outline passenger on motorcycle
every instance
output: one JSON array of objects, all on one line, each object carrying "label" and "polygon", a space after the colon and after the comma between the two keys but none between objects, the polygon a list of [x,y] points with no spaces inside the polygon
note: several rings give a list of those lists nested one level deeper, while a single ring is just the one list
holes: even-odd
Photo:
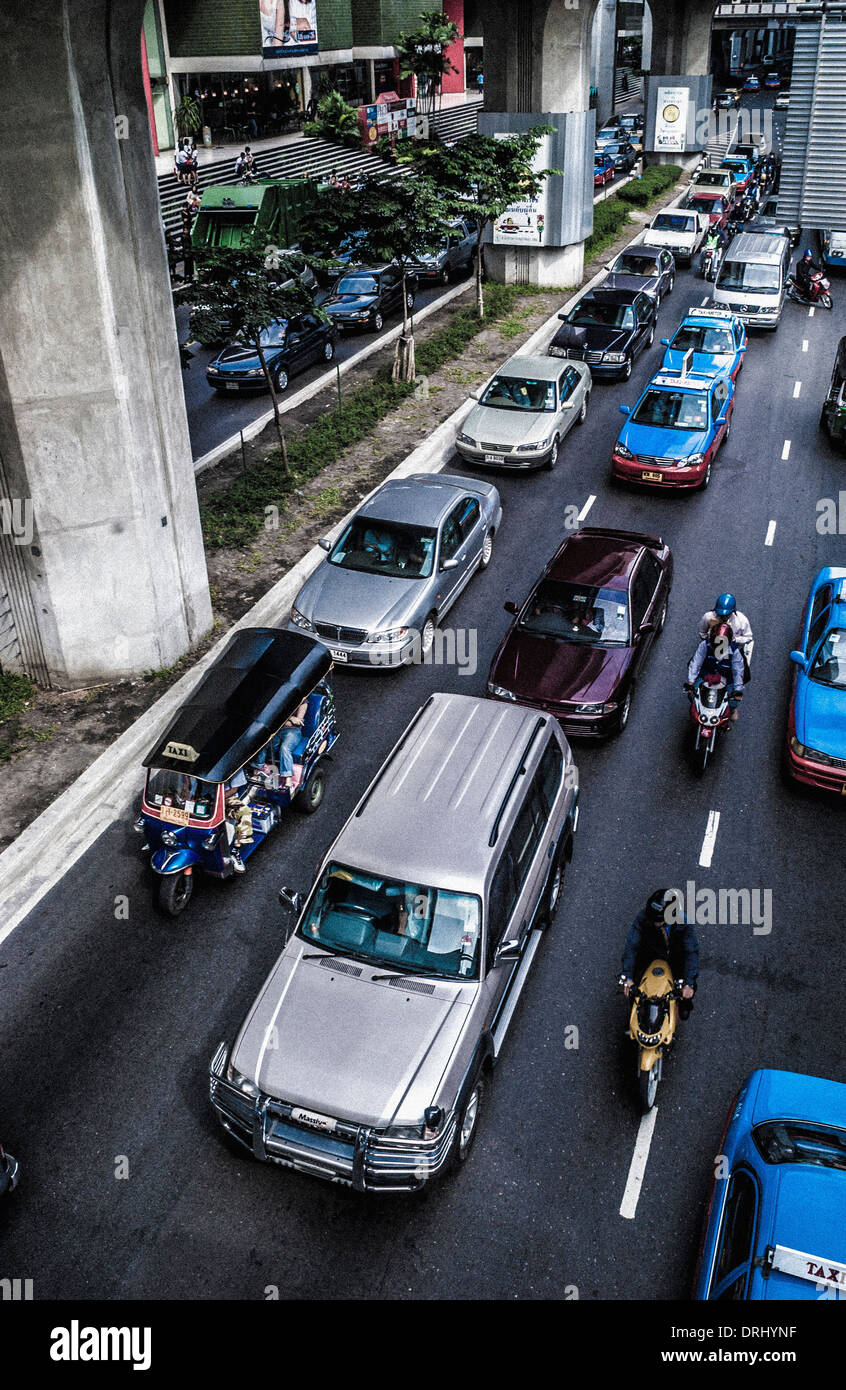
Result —
[{"label": "passenger on motorcycle", "polygon": [[648,965],[655,959],[666,959],[677,985],[681,986],[682,997],[679,1002],[679,1015],[683,1020],[690,1016],[699,970],[699,944],[694,927],[685,917],[677,890],[667,889],[654,892],[632,922],[625,941],[619,980],[627,999],[631,993],[635,980],[639,981]]},{"label": "passenger on motorcycle", "polygon": [[715,623],[723,622],[730,625],[735,641],[739,647],[744,661],[744,674],[746,683],[750,680],[749,667],[754,646],[754,637],[748,617],[736,609],[736,599],[732,593],[723,593],[718,596],[713,609],[703,614],[699,624],[698,632],[700,640],[706,640]]},{"label": "passenger on motorcycle", "polygon": [[717,622],[710,630],[707,639],[701,641],[688,667],[688,678],[685,689],[690,693],[696,690],[706,676],[713,674],[723,677],[727,682],[732,724],[738,720],[738,706],[743,694],[744,676],[743,656],[733,638],[732,628],[724,622]]}]

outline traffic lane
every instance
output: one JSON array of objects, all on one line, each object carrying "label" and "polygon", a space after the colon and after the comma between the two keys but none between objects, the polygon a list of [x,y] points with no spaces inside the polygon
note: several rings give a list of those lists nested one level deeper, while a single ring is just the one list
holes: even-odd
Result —
[{"label": "traffic lane", "polygon": [[[190,366],[182,376],[189,430],[194,458],[199,458],[216,447],[270,409],[272,405],[269,391],[243,393],[236,391],[218,393],[209,386],[205,374],[206,365],[217,355],[219,348],[209,349],[193,346]],[[339,332],[336,342],[336,358],[339,363],[347,361],[373,342],[376,335],[369,332]],[[454,287],[450,286],[420,286],[414,304],[416,311],[441,298]],[[288,389],[291,393],[317,380],[326,373],[326,364],[321,362],[292,378]],[[188,311],[184,307],[176,312],[180,342],[188,339]],[[399,312],[388,317],[387,328],[393,328],[401,316]],[[285,393],[280,398],[280,405],[284,413]]]},{"label": "traffic lane", "polygon": [[[453,618],[483,628],[476,679],[434,666],[390,677],[338,674],[339,705],[348,727],[336,759],[336,790],[315,822],[300,822],[253,861],[244,882],[202,895],[179,937],[185,957],[154,958],[149,989],[146,957],[173,934],[148,912],[146,884],[133,857],[115,844],[111,871],[100,884],[101,918],[58,955],[40,956],[36,991],[66,1007],[65,978],[81,1023],[66,1035],[67,1071],[43,1047],[43,1030],[27,1036],[24,1017],[31,990],[23,988],[8,1075],[46,1086],[53,1107],[9,1116],[20,1135],[46,1130],[64,1103],[62,1153],[27,1155],[33,1190],[46,1191],[46,1223],[35,1232],[28,1212],[27,1243],[65,1293],[97,1287],[77,1264],[69,1271],[51,1236],[82,1173],[94,1172],[91,1187],[76,1195],[75,1222],[97,1232],[96,1260],[109,1274],[101,1291],[156,1292],[165,1284],[173,1292],[256,1296],[257,1279],[286,1251],[286,1288],[337,1296],[373,1294],[373,1268],[389,1270],[387,1290],[425,1287],[439,1296],[460,1296],[468,1287],[487,1297],[580,1284],[609,1293],[608,1274],[619,1237],[615,1218],[636,1116],[612,1105],[629,1062],[619,1049],[620,1014],[611,986],[624,929],[637,902],[653,885],[654,842],[635,843],[620,791],[656,785],[655,749],[666,744],[667,688],[653,660],[625,738],[605,749],[580,749],[585,817],[563,920],[591,927],[576,938],[556,929],[564,959],[557,964],[550,936],[517,1016],[472,1162],[456,1183],[386,1216],[310,1181],[230,1157],[214,1127],[206,1098],[204,1066],[220,1035],[231,1037],[280,945],[275,890],[281,877],[307,886],[316,860],[413,711],[431,688],[483,689],[486,663],[507,620],[499,608],[504,578],[530,575],[560,539],[559,488],[566,473],[566,450],[558,474],[502,481],[508,507],[491,570],[468,590]],[[578,435],[581,479],[614,504],[591,519],[641,526],[644,507],[650,529],[668,513],[691,520],[692,565],[711,556],[690,503],[714,503],[718,471],[708,495],[666,509],[653,498],[602,489],[612,431],[595,428],[604,412],[615,412],[611,391]],[[102,1174],[102,1153],[142,1153],[139,1185],[114,1188],[113,1166]],[[126,952],[126,928],[109,921],[116,887],[128,885],[139,949]],[[97,883],[99,842],[90,855],[90,873],[71,875],[63,915]],[[624,1298],[655,1277],[641,1258],[620,1271],[615,1290]],[[562,1029],[576,1019],[593,1047],[566,1054]],[[227,1210],[227,1265],[210,1267],[209,1251],[220,1251],[219,1210]],[[129,1018],[108,1002],[125,994],[127,981],[142,994]],[[679,777],[674,751],[657,796],[667,803]],[[79,957],[99,960],[97,985],[72,967]],[[671,676],[690,653],[685,615]],[[476,1268],[479,1213],[485,1213],[485,1264]],[[621,861],[627,865],[627,881],[606,891],[607,877]],[[660,1272],[677,1293],[679,1271],[664,1263]],[[677,794],[668,838],[679,841]],[[681,872],[688,861],[679,846],[676,859],[662,863]],[[299,1254],[310,1274],[292,1270],[288,1254]],[[698,591],[684,603],[695,616],[702,608]],[[639,889],[628,866],[644,862]],[[682,1209],[691,1211],[697,1192],[685,1191]],[[575,1063],[571,1077],[562,1072],[561,1054]],[[648,736],[645,709],[660,720]],[[514,1114],[531,1122],[515,1135]],[[203,952],[197,953],[193,930],[202,931]],[[662,643],[673,642],[674,612]],[[548,1112],[566,1087],[566,1105]],[[668,1192],[666,1216],[676,1211]],[[695,848],[692,821],[686,839]]]}]

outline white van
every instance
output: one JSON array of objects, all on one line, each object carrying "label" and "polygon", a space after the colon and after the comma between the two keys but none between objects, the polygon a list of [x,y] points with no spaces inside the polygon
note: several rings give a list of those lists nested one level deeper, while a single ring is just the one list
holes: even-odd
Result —
[{"label": "white van", "polygon": [[741,233],[730,243],[719,271],[713,296],[714,304],[730,310],[748,325],[776,329],[780,320],[784,299],[791,252],[789,237],[770,233]]}]

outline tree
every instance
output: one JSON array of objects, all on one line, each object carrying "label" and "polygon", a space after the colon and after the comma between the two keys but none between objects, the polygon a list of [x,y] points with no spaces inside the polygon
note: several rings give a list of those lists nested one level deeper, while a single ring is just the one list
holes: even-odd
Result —
[{"label": "tree", "polygon": [[177,300],[191,305],[191,329],[193,336],[205,346],[236,336],[255,350],[270,393],[285,474],[289,472],[286,442],[282,428],[277,389],[265,355],[267,329],[275,322],[288,320],[300,313],[309,312],[325,318],[297,277],[294,266],[277,248],[268,245],[260,233],[255,233],[238,247],[200,248],[196,253],[197,279],[177,292]]},{"label": "tree", "polygon": [[194,135],[200,130],[202,121],[200,105],[197,100],[189,95],[184,95],[178,105],[173,111],[173,117],[177,130],[178,136]]},{"label": "tree", "polygon": [[461,216],[474,222],[477,232],[475,253],[477,310],[480,318],[484,318],[484,300],[482,284],[482,240],[486,227],[507,210],[514,203],[537,197],[547,176],[561,172],[554,169],[534,170],[534,160],[542,137],[551,131],[552,127],[538,126],[524,133],[511,133],[505,139],[476,133],[467,136],[451,147],[433,144],[418,147],[413,153],[414,162],[436,186],[441,204],[453,216]]},{"label": "tree", "polygon": [[331,91],[319,99],[315,120],[304,125],[304,134],[319,136],[344,144],[357,145],[360,139],[357,111],[345,101],[344,97],[337,91]]},{"label": "tree", "polygon": [[431,118],[434,112],[436,100],[440,93],[444,74],[458,71],[446,56],[445,49],[459,37],[460,32],[456,23],[448,19],[438,10],[421,12],[421,28],[410,34],[401,33],[397,49],[400,65],[400,73],[402,77],[414,76],[418,90],[418,98],[423,95],[422,111]]}]

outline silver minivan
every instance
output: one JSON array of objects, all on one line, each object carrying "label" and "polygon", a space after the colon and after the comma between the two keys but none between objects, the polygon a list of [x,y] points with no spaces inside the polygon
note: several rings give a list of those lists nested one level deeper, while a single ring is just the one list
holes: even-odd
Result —
[{"label": "silver minivan", "polygon": [[434,694],[417,713],[321,862],[304,907],[288,888],[279,895],[300,916],[231,1047],[222,1041],[209,1068],[211,1102],[224,1129],[256,1157],[365,1191],[413,1191],[468,1157],[489,1080],[544,931],[555,917],[578,820],[578,775],[567,741],[554,717],[533,710],[461,695]]},{"label": "silver minivan", "polygon": [[718,274],[713,297],[715,305],[723,307],[740,317],[747,325],[776,329],[779,323],[783,306],[792,247],[788,238],[777,233],[740,233],[729,245]]}]

